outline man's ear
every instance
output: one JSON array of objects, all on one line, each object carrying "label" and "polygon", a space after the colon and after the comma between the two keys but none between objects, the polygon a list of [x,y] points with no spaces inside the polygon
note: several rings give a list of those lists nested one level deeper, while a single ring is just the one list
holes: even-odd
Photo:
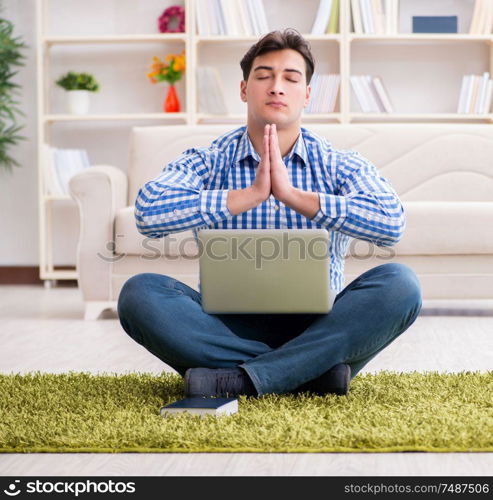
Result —
[{"label": "man's ear", "polygon": [[309,84],[306,89],[306,96],[305,101],[304,108],[309,104],[311,93],[311,87]]},{"label": "man's ear", "polygon": [[240,97],[243,102],[247,102],[246,92],[247,82],[243,80],[240,83]]}]

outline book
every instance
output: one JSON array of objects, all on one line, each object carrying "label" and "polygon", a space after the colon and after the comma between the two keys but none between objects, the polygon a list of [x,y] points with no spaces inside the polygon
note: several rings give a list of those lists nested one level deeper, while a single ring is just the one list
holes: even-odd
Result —
[{"label": "book", "polygon": [[318,8],[314,22],[311,30],[311,34],[315,34],[319,35],[323,34],[325,30],[328,25],[330,17],[332,0],[320,0]]},{"label": "book", "polygon": [[371,0],[360,0],[360,6],[363,18],[363,22],[364,28],[366,34],[375,34],[374,24],[373,22],[371,6]]},{"label": "book", "polygon": [[476,101],[474,112],[478,114],[482,113],[483,108],[485,103],[486,92],[489,79],[489,72],[484,72],[480,80],[478,97]]},{"label": "book", "polygon": [[333,34],[338,33],[339,19],[339,0],[333,0],[329,22],[326,32],[328,34]]},{"label": "book", "polygon": [[470,104],[472,96],[472,92],[474,84],[474,75],[470,74],[472,75],[468,75],[467,85],[466,90],[465,105],[464,103],[465,108],[464,111],[465,113],[469,113]]},{"label": "book", "polygon": [[489,28],[491,12],[491,4],[490,0],[481,0],[479,7],[479,14],[477,19],[476,26],[474,34],[489,34],[488,30]]},{"label": "book", "polygon": [[368,99],[371,104],[371,112],[377,113],[382,111],[379,106],[375,91],[374,91],[372,83],[372,79],[371,75],[364,75],[364,86]]},{"label": "book", "polygon": [[474,8],[473,12],[470,26],[469,30],[469,34],[476,34],[478,30],[478,26],[480,21],[480,18],[482,3],[480,0],[475,0]]},{"label": "book", "polygon": [[474,75],[473,78],[473,82],[470,101],[467,103],[469,104],[468,109],[468,113],[474,113],[476,100],[477,98],[480,80],[480,78],[478,75]]},{"label": "book", "polygon": [[391,13],[392,8],[392,4],[391,0],[384,0],[385,4],[384,5],[384,21],[385,31],[383,31],[387,34],[391,34],[393,31],[393,24],[392,11]]},{"label": "book", "polygon": [[257,14],[259,16],[258,18],[260,22],[260,31],[261,29],[260,35],[266,34],[270,31],[263,2],[262,0],[254,0],[254,3]]},{"label": "book", "polygon": [[363,30],[361,14],[360,9],[360,4],[359,0],[351,0],[351,9],[353,25],[353,32],[356,34],[363,34]]},{"label": "book", "polygon": [[310,84],[312,88],[309,105],[305,109],[305,113],[329,113],[334,112],[340,84],[340,74],[322,74],[314,73]]},{"label": "book", "polygon": [[412,33],[458,33],[458,16],[412,16]]},{"label": "book", "polygon": [[55,164],[55,150],[57,149],[45,143],[42,146],[43,171],[44,175],[43,181],[44,183],[44,191],[46,195],[56,196],[65,194],[62,186],[58,178],[58,175]]},{"label": "book", "polygon": [[488,82],[486,94],[485,103],[483,108],[482,113],[488,113],[490,112],[491,104],[493,89],[493,80],[490,79]]},{"label": "book", "polygon": [[197,82],[197,87],[199,107],[199,111],[202,113],[206,113],[222,115],[228,114],[228,110],[224,98],[224,92],[218,70],[214,67],[210,66],[199,66],[196,68]]},{"label": "book", "polygon": [[393,113],[393,107],[386,91],[381,80],[378,76],[373,78],[373,83],[383,105],[383,110],[388,113]]},{"label": "book", "polygon": [[457,109],[457,113],[464,113],[465,111],[465,103],[466,91],[468,80],[468,75],[463,75],[458,105]]},{"label": "book", "polygon": [[207,6],[205,2],[207,0],[197,0],[196,4],[197,32],[198,35],[205,35],[207,36],[211,34],[211,31],[209,23],[208,11]]},{"label": "book", "polygon": [[48,175],[47,181],[48,187],[47,191],[51,194],[56,195],[65,194],[69,194],[69,181],[73,176],[82,170],[90,166],[89,158],[86,150],[70,149],[65,149],[51,148],[51,152],[53,159],[52,161],[50,156],[48,165],[51,171]]},{"label": "book", "polygon": [[367,105],[365,97],[360,85],[360,77],[355,75],[351,75],[350,80],[351,84],[354,94],[362,112],[369,112],[370,110],[369,106]]},{"label": "book", "polygon": [[173,402],[160,408],[160,416],[167,417],[182,413],[187,413],[194,415],[202,416],[208,414],[217,416],[226,415],[230,415],[238,412],[238,398],[220,398],[198,397],[189,397]]},{"label": "book", "polygon": [[380,0],[372,0],[371,7],[370,5],[371,10],[371,14],[374,21],[375,33],[378,34],[384,34],[383,7]]},{"label": "book", "polygon": [[380,77],[373,77],[370,75],[353,75],[349,78],[358,103],[363,113],[382,112],[390,113],[394,112],[393,107]]}]

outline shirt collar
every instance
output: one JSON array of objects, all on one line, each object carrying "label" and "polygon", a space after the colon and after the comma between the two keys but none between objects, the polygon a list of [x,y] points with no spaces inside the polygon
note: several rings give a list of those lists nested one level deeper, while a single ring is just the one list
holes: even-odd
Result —
[{"label": "shirt collar", "polygon": [[[234,163],[239,164],[248,157],[251,157],[258,162],[260,162],[260,156],[255,149],[249,137],[247,128],[246,126],[238,144],[236,158]],[[304,168],[308,162],[308,157],[305,142],[303,136],[303,129],[300,129],[300,133],[297,140],[291,150],[282,160],[286,163],[293,161],[293,156],[296,155],[304,161],[299,165]]]}]

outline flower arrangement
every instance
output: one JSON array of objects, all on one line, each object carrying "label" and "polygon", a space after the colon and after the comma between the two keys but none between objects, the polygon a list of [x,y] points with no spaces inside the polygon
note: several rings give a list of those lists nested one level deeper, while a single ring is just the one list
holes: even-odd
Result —
[{"label": "flower arrangement", "polygon": [[85,73],[81,73],[70,72],[60,77],[56,82],[56,84],[68,91],[73,90],[85,90],[95,92],[99,90],[99,85],[95,79],[91,74]]},{"label": "flower arrangement", "polygon": [[[177,6],[172,6],[164,10],[162,14],[158,19],[158,28],[161,33],[172,33],[185,32],[185,10],[182,6],[176,5]],[[170,26],[175,19],[177,20],[177,26],[175,29],[171,29]]]},{"label": "flower arrangement", "polygon": [[153,62],[151,66],[151,71],[146,75],[153,84],[164,81],[169,83],[171,85],[180,80],[186,68],[185,61],[185,50],[180,54],[170,54],[166,55],[164,63],[156,56],[153,57]]}]

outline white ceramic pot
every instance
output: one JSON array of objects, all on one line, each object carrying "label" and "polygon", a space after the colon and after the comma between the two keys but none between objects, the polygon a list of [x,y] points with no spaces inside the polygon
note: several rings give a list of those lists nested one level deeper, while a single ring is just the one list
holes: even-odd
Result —
[{"label": "white ceramic pot", "polygon": [[91,91],[86,90],[71,90],[67,91],[68,99],[68,107],[71,114],[82,115],[87,114],[89,110],[90,98]]}]

